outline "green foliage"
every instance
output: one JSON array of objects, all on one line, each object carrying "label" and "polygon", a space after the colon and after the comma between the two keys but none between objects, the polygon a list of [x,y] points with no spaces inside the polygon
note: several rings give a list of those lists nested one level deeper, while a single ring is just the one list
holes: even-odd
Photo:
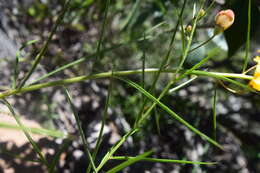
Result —
[{"label": "green foliage", "polygon": [[44,19],[45,17],[49,15],[48,12],[49,12],[48,9],[47,4],[45,4],[40,2],[36,2],[34,3],[29,7],[27,12],[28,12],[29,15],[33,17],[37,20],[39,21]]},{"label": "green foliage", "polygon": [[[83,163],[88,166],[86,172],[102,172],[110,160],[126,160],[106,172],[117,172],[140,161],[168,163],[207,165],[218,164],[215,162],[191,161],[184,159],[179,160],[147,157],[153,154],[163,156],[158,153],[146,152],[137,156],[114,156],[132,136],[136,148],[140,142],[153,135],[157,131],[159,135],[165,135],[159,131],[166,131],[171,134],[164,125],[176,125],[176,128],[183,128],[193,135],[203,138],[203,147],[208,146],[211,150],[215,147],[224,151],[223,141],[218,141],[218,116],[217,106],[220,101],[217,96],[224,93],[227,98],[230,94],[225,89],[232,90],[224,85],[223,91],[216,86],[223,81],[230,83],[246,93],[259,94],[247,85],[247,80],[252,80],[254,76],[230,72],[233,69],[218,68],[213,66],[218,57],[224,57],[226,52],[209,43],[215,36],[204,35],[204,25],[209,20],[214,21],[209,14],[214,6],[214,2],[206,6],[206,0],[187,1],[155,0],[142,1],[79,0],[54,2],[59,7],[63,6],[59,13],[55,12],[50,4],[36,1],[28,8],[27,13],[35,22],[44,22],[47,17],[52,25],[52,28],[41,48],[25,73],[21,73],[21,50],[27,51],[24,46],[18,51],[12,77],[12,88],[0,93],[0,99],[3,99],[19,126],[13,126],[1,123],[0,127],[10,128],[23,131],[39,157],[41,163],[47,166],[49,172],[54,172],[62,153],[69,148],[72,141],[77,139],[74,135],[66,135],[56,130],[37,129],[25,127],[20,121],[11,104],[4,99],[8,96],[21,95],[26,92],[36,91],[46,88],[63,87],[66,98],[73,113],[80,139],[88,162]],[[93,152],[89,146],[85,129],[87,125],[83,123],[70,93],[65,85],[82,83],[87,80],[91,81],[99,79],[104,83],[103,78],[109,78],[110,82],[101,120],[101,126]],[[236,17],[234,25],[224,33],[228,46],[228,57],[233,56],[241,46],[247,43],[245,62],[236,62],[245,72],[248,62],[250,47],[250,40],[259,25],[258,17],[260,13],[257,4],[253,0],[251,10],[248,6],[248,2],[241,0],[237,1],[227,1],[226,6],[234,10]],[[130,126],[115,144],[108,149],[101,159],[97,159],[104,137],[104,128],[109,118],[109,107],[119,108]],[[215,87],[204,93],[207,101],[212,100],[213,104],[208,104],[213,110],[202,113],[197,108],[190,95],[183,99],[178,95],[180,90],[188,91],[190,85],[197,86],[203,76],[204,83],[213,83]],[[31,137],[29,131],[49,136],[66,139],[50,163],[45,158],[37,144]],[[47,105],[47,111],[38,111],[51,120],[59,117],[54,112],[57,105],[50,100],[47,94],[43,95],[38,102]],[[66,61],[49,62],[62,54],[50,58],[54,45],[62,47]],[[29,80],[40,65],[47,67],[51,70],[30,82]],[[208,129],[204,129],[199,126],[201,122],[210,124]],[[202,17],[199,11],[206,8],[206,14]],[[212,115],[213,121],[205,120],[207,116]],[[79,50],[74,51],[75,44],[79,44]],[[190,32],[186,31],[187,25],[191,25]],[[35,41],[29,41],[25,45],[31,45]],[[66,37],[74,37],[72,42]],[[221,59],[225,64],[228,59]],[[251,25],[247,22],[251,17]],[[204,113],[205,117],[197,116]],[[244,58],[238,54],[240,60]],[[62,78],[57,80],[57,76]],[[197,170],[198,166],[192,170]]]},{"label": "green foliage", "polygon": [[148,152],[146,152],[138,156],[131,158],[124,162],[120,164],[108,171],[108,173],[115,173],[135,163],[139,161],[152,154],[152,151]]}]

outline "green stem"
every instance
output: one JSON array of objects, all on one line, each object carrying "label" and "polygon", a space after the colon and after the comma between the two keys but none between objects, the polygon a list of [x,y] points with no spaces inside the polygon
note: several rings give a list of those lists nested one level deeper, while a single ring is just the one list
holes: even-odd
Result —
[{"label": "green stem", "polygon": [[138,123],[139,127],[140,126],[144,123],[143,122],[154,106],[157,105],[159,106],[168,113],[169,113],[169,115],[182,124],[188,128],[193,132],[210,143],[219,148],[223,150],[224,148],[219,144],[215,141],[210,138],[206,135],[194,127],[186,121],[180,116],[169,108],[169,107],[164,104],[159,100],[161,98],[156,98],[148,92],[142,88],[137,84],[129,80],[121,78],[117,78],[120,80],[125,82],[131,86],[139,91],[151,100],[152,100],[154,104],[153,104],[149,110],[145,112],[146,116],[141,117],[143,118],[141,122],[141,119]]},{"label": "green stem", "polygon": [[248,3],[248,19],[247,34],[246,48],[246,52],[244,60],[243,71],[244,72],[246,71],[249,57],[250,45],[250,38],[251,22],[251,0],[249,0]]},{"label": "green stem", "polygon": [[[49,73],[46,74],[36,79],[29,84],[30,85],[34,84],[51,76],[66,69],[78,64],[79,64],[87,60],[88,59],[97,57],[99,55],[96,53],[92,54],[91,55],[82,57],[77,60],[62,66]],[[105,53],[121,47],[125,45],[126,44],[118,44],[111,47],[107,48],[106,48],[100,51],[99,53]],[[125,43],[127,44],[128,43],[135,42],[133,41],[129,42]],[[134,41],[137,42],[137,40]],[[26,86],[28,86],[27,84]]]},{"label": "green stem", "polygon": [[107,16],[109,8],[110,2],[110,0],[107,0],[106,3],[105,8],[105,12],[104,19],[102,23],[101,31],[100,36],[98,41],[97,50],[96,49],[97,56],[94,63],[93,64],[92,68],[92,72],[95,71],[95,67],[97,66],[99,62],[102,57],[102,54],[100,53],[101,47],[103,43],[104,38],[102,37],[104,37],[105,29],[107,22]]},{"label": "green stem", "polygon": [[170,93],[174,92],[185,86],[197,78],[199,76],[195,76],[193,77],[187,81],[179,85],[174,88],[170,89],[169,92]]},{"label": "green stem", "polygon": [[[142,73],[142,69],[138,69],[136,70],[118,71],[111,73],[113,72],[105,72],[87,76],[89,75],[75,77],[71,78],[53,81],[44,83],[27,86],[22,88],[6,90],[6,91],[0,93],[0,99],[13,95],[23,93],[40,89],[49,87],[66,85],[76,83],[87,80],[93,79],[106,78],[114,76],[112,75],[119,76],[124,76]],[[229,78],[235,78],[248,80],[252,80],[253,76],[241,74],[229,73],[210,72],[206,72],[198,70],[194,70],[190,73],[192,74],[200,76],[206,76],[216,78],[226,77]],[[146,68],[148,69],[144,69],[145,73],[156,73],[160,70],[156,68]],[[168,70],[164,70],[161,72],[168,73],[175,73],[177,69],[166,69]]]},{"label": "green stem", "polygon": [[[195,31],[198,19],[199,19],[199,15],[197,14],[194,20],[192,29],[189,40],[188,41],[186,48],[183,53],[181,61],[177,68],[177,70],[175,71],[173,79],[168,83],[161,93],[157,99],[159,100],[163,98],[168,92],[173,84],[179,79],[186,74],[187,73],[185,73],[179,77],[177,77],[177,75],[181,70],[187,56],[188,55],[191,44]],[[158,103],[153,103],[149,108],[142,116],[138,122],[136,124],[137,127],[141,126],[144,122],[147,117],[148,117],[150,113],[157,104]],[[193,67],[191,71],[195,70],[195,67]],[[189,69],[188,71],[190,71]]]},{"label": "green stem", "polygon": [[130,131],[122,137],[120,141],[113,147],[112,148],[103,158],[97,168],[97,172],[101,169],[108,160],[110,160],[113,155],[117,150],[125,141],[129,136],[131,136],[139,130],[137,127],[136,129],[134,129]]},{"label": "green stem", "polygon": [[[169,163],[174,163],[189,164],[200,164],[207,165],[218,164],[215,162],[200,162],[196,161],[180,160],[165,159],[151,158],[146,157],[146,158],[141,159],[141,161],[154,162]],[[117,160],[127,160],[135,158],[136,157],[122,156],[115,156],[110,159]]]},{"label": "green stem", "polygon": [[198,46],[190,50],[189,49],[189,53],[190,53],[203,46],[210,42],[216,35],[217,34],[213,34],[213,36],[212,36],[207,40]]},{"label": "green stem", "polygon": [[7,106],[13,117],[19,126],[22,130],[24,134],[28,140],[31,144],[33,148],[33,149],[38,155],[40,160],[48,169],[49,171],[49,164],[45,157],[44,156],[36,142],[34,141],[29,132],[29,129],[23,125],[22,120],[21,122],[20,118],[15,112],[12,106],[7,100],[3,99],[3,103]]},{"label": "green stem", "polygon": [[[169,82],[169,84],[167,85],[171,85],[170,83],[172,83],[173,85],[175,78],[176,80],[176,74],[178,74],[180,70],[181,70],[184,63],[186,59],[186,58],[190,52],[189,50],[191,45],[192,40],[196,29],[197,23],[199,19],[199,14],[197,14],[193,22],[192,26],[192,30],[190,34],[190,37],[187,43],[187,45],[184,51],[183,52],[180,64],[178,66],[176,71],[174,75],[175,75],[175,76],[171,82]],[[169,91],[170,86],[167,86],[166,86],[164,90],[166,90],[167,87]],[[203,3],[204,5],[205,0]]]},{"label": "green stem", "polygon": [[63,9],[54,26],[50,34],[49,35],[47,40],[40,52],[36,57],[31,68],[25,76],[23,80],[21,82],[19,86],[19,88],[22,88],[25,84],[26,82],[30,77],[40,62],[47,49],[49,44],[52,39],[53,36],[62,20],[65,14],[69,7],[70,1],[72,0],[68,0],[65,4]]},{"label": "green stem", "polygon": [[213,105],[213,135],[215,142],[217,139],[216,135],[217,125],[217,121],[216,123],[217,120],[217,116],[216,118],[217,114],[216,111],[217,97],[217,90],[216,85],[214,90]]},{"label": "green stem", "polygon": [[[108,115],[108,111],[110,99],[112,94],[113,82],[113,76],[111,76],[110,82],[108,90],[108,94],[106,100],[106,102],[104,110],[104,114],[102,118],[102,122],[98,137],[96,143],[94,151],[92,155],[93,160],[95,160],[99,150],[102,140],[103,133],[106,120],[107,120]],[[91,169],[91,166],[90,163],[87,169],[86,173],[90,173]],[[112,73],[113,75],[113,70]]]},{"label": "green stem", "polygon": [[[178,30],[179,26],[181,22],[182,16],[184,12],[185,7],[187,2],[187,0],[185,0],[183,3],[181,11],[179,15],[179,17],[174,31],[173,32],[170,43],[168,49],[168,50],[165,56],[161,62],[159,69],[159,71],[155,73],[155,75],[151,86],[149,90],[149,93],[152,93],[156,86],[157,80],[158,82],[159,77],[165,66],[169,60],[172,51],[172,47]],[[138,116],[135,122],[134,127],[138,126],[137,125],[137,123],[140,119],[142,114],[143,114],[145,106],[146,105],[148,100],[146,99],[144,99],[144,101],[140,110],[138,114]]]},{"label": "green stem", "polygon": [[216,1],[217,0],[213,0],[206,10],[205,9],[205,14],[208,14],[209,12],[212,8]]},{"label": "green stem", "polygon": [[89,150],[88,144],[83,130],[80,119],[79,118],[78,112],[75,107],[73,103],[72,98],[69,92],[65,86],[64,87],[65,93],[67,100],[69,103],[72,111],[74,115],[74,119],[75,118],[79,133],[80,136],[82,141],[85,153],[89,160],[91,166],[94,172],[97,173],[95,165],[91,154]]}]

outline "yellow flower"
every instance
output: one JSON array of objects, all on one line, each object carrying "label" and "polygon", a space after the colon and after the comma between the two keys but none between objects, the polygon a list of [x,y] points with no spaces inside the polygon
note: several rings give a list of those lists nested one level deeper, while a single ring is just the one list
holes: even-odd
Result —
[{"label": "yellow flower", "polygon": [[249,85],[253,88],[259,91],[260,91],[260,56],[256,56],[254,59],[255,62],[257,62],[256,69],[254,73],[253,79],[249,82]]},{"label": "yellow flower", "polygon": [[228,9],[229,10],[223,10],[218,13],[215,18],[215,23],[216,25],[214,33],[217,34],[218,34],[229,28],[234,22],[235,16],[234,12],[232,10]]}]

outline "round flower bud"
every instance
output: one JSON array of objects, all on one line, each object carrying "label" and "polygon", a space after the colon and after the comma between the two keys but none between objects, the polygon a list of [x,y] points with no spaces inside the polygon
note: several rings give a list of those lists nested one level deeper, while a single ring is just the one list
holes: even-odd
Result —
[{"label": "round flower bud", "polygon": [[214,33],[217,34],[218,34],[229,28],[234,22],[235,16],[233,11],[229,9],[227,10],[223,10],[218,13],[215,18],[215,23],[216,25]]},{"label": "round flower bud", "polygon": [[204,9],[201,9],[198,14],[199,18],[199,19],[205,16],[206,13]]},{"label": "round flower bud", "polygon": [[189,33],[191,33],[192,29],[192,27],[193,26],[189,25],[186,27],[186,32]]}]

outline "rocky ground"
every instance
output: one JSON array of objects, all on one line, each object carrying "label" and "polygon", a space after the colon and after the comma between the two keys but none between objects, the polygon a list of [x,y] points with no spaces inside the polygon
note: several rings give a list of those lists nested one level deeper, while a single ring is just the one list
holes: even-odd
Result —
[{"label": "rocky ground", "polygon": [[[217,105],[218,121],[218,141],[225,147],[226,151],[219,151],[203,141],[186,128],[172,120],[166,113],[159,109],[161,126],[159,134],[157,130],[155,120],[151,118],[140,135],[129,139],[117,153],[119,155],[136,155],[152,149],[156,152],[153,157],[208,161],[217,161],[221,163],[214,166],[202,166],[153,163],[138,163],[124,170],[124,172],[150,172],[154,173],[169,172],[194,172],[198,173],[203,172],[252,173],[260,172],[259,140],[260,116],[259,96],[254,94],[236,95],[228,94],[223,88],[219,86],[219,101]],[[32,1],[28,0],[18,1],[0,0],[0,15],[0,86],[2,91],[10,86],[13,63],[18,49],[25,40],[38,39],[45,39],[53,21],[49,18],[41,22],[27,20],[25,16],[19,14],[19,7],[26,8]],[[9,101],[13,104],[18,114],[22,115],[22,122],[30,127],[45,127],[57,129],[77,136],[76,124],[62,89],[55,87],[41,90],[10,97]],[[205,79],[199,79],[194,85],[181,90],[176,95],[171,95],[164,100],[178,113],[208,135],[212,137],[212,128],[211,119],[212,111],[211,104],[206,104],[211,101],[213,90],[215,86]],[[89,145],[93,149],[101,123],[109,80],[103,80],[87,81],[69,86],[72,95],[81,120]],[[36,159],[36,155],[32,150],[29,143],[21,132],[0,127],[0,172],[46,172],[46,168],[38,164],[27,161]],[[37,70],[32,79],[54,69],[57,62],[68,62],[87,53],[82,51],[84,38],[89,38],[89,44],[95,43],[97,35],[97,24],[93,23],[89,32],[81,32],[65,27],[58,31],[42,64]],[[135,101],[129,102],[125,105],[121,104],[134,92],[123,85],[116,83],[116,95],[117,103],[109,108],[109,117],[105,126],[103,144],[97,157],[99,161],[111,146],[130,129],[132,112],[136,104]],[[61,156],[58,167],[58,172],[84,172],[87,166],[87,160],[83,151],[83,145],[77,137]],[[39,135],[32,135],[41,147],[43,152],[47,155],[47,159],[51,159],[64,140],[49,138]],[[0,122],[5,123],[16,124],[4,106],[0,104]],[[57,79],[66,76],[73,76],[82,73],[71,69],[55,76],[51,80]],[[27,49],[23,54],[32,56],[41,45],[40,43],[27,50],[33,53],[26,54]],[[22,63],[20,78],[28,68],[30,63]],[[104,170],[114,166],[115,162],[110,163]],[[132,111],[126,112],[125,107],[132,107]],[[61,59],[49,58],[59,54]],[[90,66],[87,62],[84,67]],[[118,51],[118,56],[123,53]],[[22,159],[17,158],[18,154]]]}]

